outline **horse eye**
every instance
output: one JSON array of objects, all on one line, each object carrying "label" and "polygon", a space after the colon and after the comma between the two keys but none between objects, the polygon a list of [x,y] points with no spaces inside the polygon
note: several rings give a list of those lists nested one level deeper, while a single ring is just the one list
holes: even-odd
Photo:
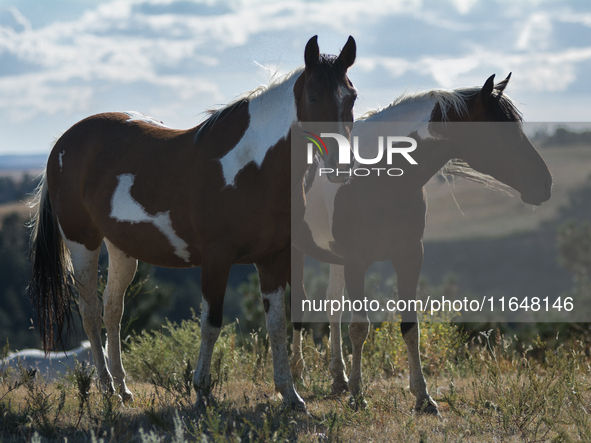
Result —
[{"label": "horse eye", "polygon": [[314,96],[309,96],[308,98],[309,102],[313,103],[317,103],[318,101],[316,97]]}]

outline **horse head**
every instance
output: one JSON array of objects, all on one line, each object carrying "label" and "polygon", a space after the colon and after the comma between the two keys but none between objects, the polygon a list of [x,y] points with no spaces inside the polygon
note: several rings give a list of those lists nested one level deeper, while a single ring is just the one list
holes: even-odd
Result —
[{"label": "horse head", "polygon": [[440,127],[435,132],[451,140],[455,140],[455,156],[467,162],[471,168],[481,173],[489,175],[519,192],[524,203],[540,205],[551,197],[552,177],[544,161],[523,131],[521,114],[512,100],[503,93],[511,77],[510,73],[505,79],[494,85],[494,74],[488,78],[482,87],[458,90],[465,99],[465,105],[460,109],[451,109],[445,116],[439,107],[434,110],[433,122]]},{"label": "horse head", "polygon": [[[356,90],[347,75],[348,69],[353,65],[356,55],[356,44],[354,39],[350,36],[338,57],[324,54],[320,54],[316,35],[308,41],[305,50],[305,68],[294,89],[296,96],[298,118],[299,122],[330,122],[337,127],[335,131],[350,140],[353,123],[353,106],[357,96]],[[327,141],[325,151],[321,154],[326,167],[331,168],[336,171],[338,164],[338,146],[335,141]],[[328,179],[333,182],[340,183],[347,180],[347,175],[328,174]]]}]

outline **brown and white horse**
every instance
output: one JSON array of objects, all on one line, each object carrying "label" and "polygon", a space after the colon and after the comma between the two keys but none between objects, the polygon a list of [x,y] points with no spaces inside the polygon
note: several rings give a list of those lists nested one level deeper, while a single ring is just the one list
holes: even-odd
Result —
[{"label": "brown and white horse", "polygon": [[[401,135],[401,126],[418,140],[418,147],[411,155],[418,165],[411,166],[400,156],[406,170],[401,177],[391,177],[383,173],[379,176],[355,177],[343,185],[329,183],[323,176],[316,176],[306,196],[305,224],[316,242],[314,246],[343,256],[344,266],[331,264],[327,300],[340,300],[346,285],[350,300],[363,300],[365,274],[369,266],[376,261],[390,260],[397,275],[399,299],[414,300],[423,260],[423,238],[427,209],[424,184],[452,159],[464,159],[471,168],[456,164],[455,173],[485,183],[491,176],[518,191],[525,203],[538,205],[550,198],[552,178],[545,163],[522,131],[520,114],[515,105],[503,92],[511,76],[494,86],[492,75],[482,87],[464,88],[449,91],[435,90],[401,97],[388,107],[354,123],[353,137],[371,130],[372,123],[381,122],[398,128],[394,135]],[[350,390],[353,401],[362,400],[361,371],[361,357],[369,326],[367,312],[354,312],[349,328],[353,352],[351,375],[347,378],[341,350],[341,311],[329,314],[332,356],[330,370],[333,377],[333,393]],[[429,395],[421,366],[419,351],[419,326],[416,312],[402,312],[401,330],[407,347],[410,370],[410,390],[416,397],[416,410],[438,415],[437,404]],[[302,284],[304,254],[309,249],[295,236],[292,261],[292,312],[296,312],[306,295]],[[292,373],[298,378],[304,366],[300,348],[302,323],[296,322],[294,326],[294,352],[291,363]],[[358,146],[362,159],[376,158],[376,147],[370,144]],[[389,168],[383,161],[373,166]]]},{"label": "brown and white horse", "polygon": [[[313,36],[304,49],[305,66],[268,87],[260,88],[211,115],[203,124],[188,130],[173,130],[140,113],[108,113],[92,116],[76,124],[61,136],[50,154],[40,195],[39,212],[35,219],[32,253],[32,275],[28,291],[36,305],[44,348],[47,352],[60,340],[64,324],[69,326],[72,291],[68,279],[73,276],[78,293],[84,329],[90,340],[100,382],[108,390],[114,393],[113,378],[124,400],[133,400],[133,395],[126,386],[120,351],[120,327],[125,291],[134,276],[138,260],[164,267],[202,267],[201,345],[193,382],[199,396],[209,393],[211,356],[222,325],[224,296],[231,266],[236,263],[253,263],[257,266],[273,356],[275,385],[286,403],[296,408],[305,408],[305,404],[294,388],[287,355],[284,292],[289,273],[292,218],[304,218],[304,198],[301,180],[308,165],[302,162],[299,178],[290,181],[291,143],[291,125],[299,121],[341,121],[344,135],[348,137],[353,119],[352,109],[356,93],[346,74],[356,57],[356,43],[351,36],[338,57],[319,54],[317,38]],[[102,306],[97,294],[97,270],[99,251],[104,240],[109,253],[109,273]],[[102,347],[101,328],[103,310],[108,342],[108,360]],[[297,198],[298,214],[292,214],[290,201]]]}]

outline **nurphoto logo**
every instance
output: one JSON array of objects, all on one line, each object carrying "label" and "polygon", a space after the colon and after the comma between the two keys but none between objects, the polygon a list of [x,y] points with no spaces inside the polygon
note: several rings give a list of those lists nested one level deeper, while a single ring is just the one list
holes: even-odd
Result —
[{"label": "nurphoto logo", "polygon": [[[314,160],[314,150],[315,146],[322,154],[329,154],[324,138],[329,137],[335,140],[338,146],[338,165],[351,165],[349,169],[322,167],[318,170],[319,176],[326,174],[365,176],[373,174],[378,175],[383,172],[390,176],[401,176],[405,172],[400,168],[375,167],[369,168],[356,165],[376,165],[384,160],[384,150],[386,154],[386,165],[392,166],[394,154],[402,155],[409,164],[418,165],[410,154],[417,148],[417,140],[407,136],[377,136],[377,156],[371,158],[363,158],[359,151],[359,136],[353,136],[353,150],[348,139],[343,134],[329,132],[318,135],[308,131],[302,136],[310,141],[307,145],[307,163],[312,164]],[[355,162],[352,166],[351,152]]]}]

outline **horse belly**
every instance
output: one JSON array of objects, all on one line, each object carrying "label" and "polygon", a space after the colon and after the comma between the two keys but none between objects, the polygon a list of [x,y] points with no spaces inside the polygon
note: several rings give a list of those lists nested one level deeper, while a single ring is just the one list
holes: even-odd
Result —
[{"label": "horse belly", "polygon": [[128,255],[146,263],[162,267],[181,268],[195,267],[201,265],[201,252],[168,226],[162,224],[158,225],[145,222],[134,224],[123,222],[115,229],[104,229],[105,237]]},{"label": "horse belly", "polygon": [[[200,251],[196,245],[196,237],[190,224],[187,207],[180,205],[168,192],[155,193],[149,198],[138,198],[130,192],[136,178],[130,174],[122,174],[117,177],[117,184],[112,193],[107,193],[108,201],[104,196],[94,199],[97,203],[92,204],[94,215],[98,225],[104,236],[127,254],[144,262],[163,267],[191,267],[200,265],[201,261]],[[148,202],[152,208],[144,207]]]}]

